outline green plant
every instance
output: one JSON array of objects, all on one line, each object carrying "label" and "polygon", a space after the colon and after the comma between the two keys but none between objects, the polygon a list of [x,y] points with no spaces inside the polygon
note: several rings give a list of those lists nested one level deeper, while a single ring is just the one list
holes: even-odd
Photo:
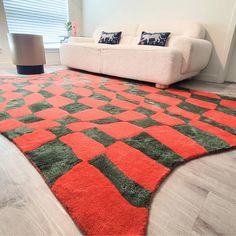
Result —
[{"label": "green plant", "polygon": [[72,29],[72,23],[73,22],[69,21],[65,23],[65,27],[68,33],[71,33]]}]

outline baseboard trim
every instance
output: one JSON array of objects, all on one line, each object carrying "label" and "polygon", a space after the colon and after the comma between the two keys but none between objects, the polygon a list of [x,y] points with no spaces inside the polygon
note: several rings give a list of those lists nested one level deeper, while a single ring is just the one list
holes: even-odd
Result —
[{"label": "baseboard trim", "polygon": [[224,81],[227,82],[236,83],[236,78],[228,78]]},{"label": "baseboard trim", "polygon": [[12,64],[13,63],[7,62],[0,62],[0,68],[2,69],[9,68],[13,68],[16,66]]},{"label": "baseboard trim", "polygon": [[209,82],[219,83],[223,83],[225,81],[220,81],[219,76],[216,74],[200,74],[195,77],[198,81],[199,80]]}]

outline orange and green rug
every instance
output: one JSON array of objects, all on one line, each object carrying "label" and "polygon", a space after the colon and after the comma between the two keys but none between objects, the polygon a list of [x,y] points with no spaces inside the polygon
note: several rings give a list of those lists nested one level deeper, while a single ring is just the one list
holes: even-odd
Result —
[{"label": "orange and green rug", "polygon": [[173,88],[162,90],[156,88],[148,84],[68,70],[63,70],[55,73],[25,77],[0,77],[0,132],[15,143],[42,175],[56,196],[82,231],[88,235],[145,235],[148,219],[149,210],[153,195],[165,177],[177,166],[189,160],[211,153],[229,149],[236,146],[236,99],[210,93]]}]

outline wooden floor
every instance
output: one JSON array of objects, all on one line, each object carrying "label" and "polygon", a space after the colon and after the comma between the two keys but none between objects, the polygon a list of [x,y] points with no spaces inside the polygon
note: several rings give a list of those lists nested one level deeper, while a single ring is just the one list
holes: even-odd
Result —
[{"label": "wooden floor", "polygon": [[[166,180],[162,185],[153,200],[148,229],[148,235],[236,235],[236,150],[230,151],[197,159],[177,168]],[[56,235],[72,236],[81,235],[71,219],[51,192],[41,177],[19,150],[11,143],[2,136],[0,136],[0,236],[34,236],[43,235],[47,236]],[[220,93],[225,95],[236,96],[236,84],[217,84],[198,81],[193,80],[180,83],[185,87]],[[14,70],[0,70],[0,75],[14,75]],[[63,68],[58,66],[56,67],[47,67],[45,72],[50,72]]]}]

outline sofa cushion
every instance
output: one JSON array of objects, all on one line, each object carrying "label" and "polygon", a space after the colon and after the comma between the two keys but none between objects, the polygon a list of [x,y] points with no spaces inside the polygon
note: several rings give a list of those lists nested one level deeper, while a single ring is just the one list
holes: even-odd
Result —
[{"label": "sofa cushion", "polygon": [[178,80],[180,73],[183,58],[181,53],[177,50],[166,47],[160,47],[133,45],[114,45],[116,46],[109,45],[108,47],[104,47],[101,51],[101,58],[102,64],[101,71],[102,73],[121,77],[135,79],[152,82],[156,82],[157,81],[162,84],[170,84]]},{"label": "sofa cushion", "polygon": [[139,45],[144,45],[161,46],[165,46],[168,38],[170,34],[169,32],[153,33],[142,32],[140,40]]},{"label": "sofa cushion", "polygon": [[100,59],[101,51],[101,46],[104,44],[86,43],[65,43],[60,46],[60,54],[61,64],[66,65],[72,68],[76,68],[99,73],[100,71],[101,65],[101,57]]},{"label": "sofa cushion", "polygon": [[108,32],[102,31],[101,37],[100,38],[98,42],[98,43],[107,44],[119,44],[121,37],[122,32]]}]

